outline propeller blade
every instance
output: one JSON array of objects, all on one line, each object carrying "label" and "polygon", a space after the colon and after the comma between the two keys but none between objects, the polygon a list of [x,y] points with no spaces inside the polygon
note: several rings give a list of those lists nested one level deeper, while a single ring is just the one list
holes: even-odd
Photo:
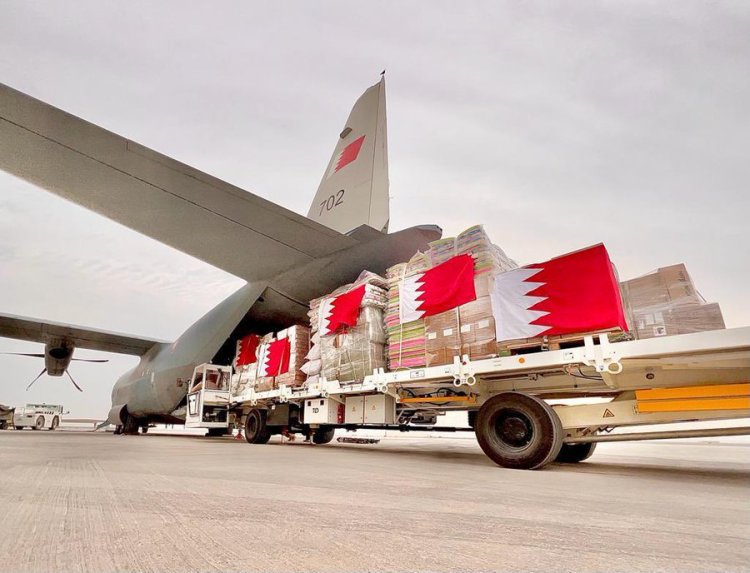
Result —
[{"label": "propeller blade", "polygon": [[0,354],[7,355],[11,355],[26,356],[31,357],[44,358],[46,354],[42,353],[30,353],[10,352],[2,352]]},{"label": "propeller blade", "polygon": [[68,376],[75,387],[78,391],[83,392],[83,390],[79,387],[70,374],[68,370],[65,370],[65,372]]},{"label": "propeller blade", "polygon": [[108,421],[103,421],[97,425],[93,431],[97,431],[110,425],[110,422]]},{"label": "propeller blade", "polygon": [[47,372],[46,366],[35,379],[27,386],[26,390],[28,391],[31,387],[43,374]]},{"label": "propeller blade", "polygon": [[105,363],[109,361],[108,359],[87,359],[73,358],[70,360],[74,361],[78,361],[94,363]]}]

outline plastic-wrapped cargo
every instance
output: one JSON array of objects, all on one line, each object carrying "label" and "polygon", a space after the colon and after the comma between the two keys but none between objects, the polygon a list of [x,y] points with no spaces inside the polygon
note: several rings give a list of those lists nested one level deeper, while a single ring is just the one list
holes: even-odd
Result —
[{"label": "plastic-wrapped cargo", "polygon": [[408,262],[395,265],[386,270],[388,298],[385,316],[385,321],[387,332],[387,354],[389,370],[397,370],[403,368],[411,368],[426,366],[425,343],[426,339],[425,320],[418,320],[404,323],[400,322],[400,314],[399,283],[404,279],[424,271],[431,267],[429,256],[424,253],[416,253]]},{"label": "plastic-wrapped cargo", "polygon": [[376,369],[385,367],[385,332],[383,326],[383,308],[365,304],[360,311],[356,326],[349,327],[346,331],[327,336],[321,336],[321,360],[322,366],[321,375],[330,380],[337,380],[342,383],[360,381]]},{"label": "plastic-wrapped cargo", "polygon": [[627,316],[633,334],[637,339],[642,339],[679,334],[685,334],[726,328],[719,305],[715,303],[706,303],[697,291],[684,263],[661,268],[642,276],[620,283]]},{"label": "plastic-wrapped cargo", "polygon": [[479,296],[483,282],[483,277],[475,277],[476,300],[462,305],[452,310],[425,318],[426,340],[426,365],[431,366],[452,363],[455,356],[467,355],[473,360],[489,358],[497,354],[495,322],[489,295]]},{"label": "plastic-wrapped cargo", "polygon": [[306,374],[301,369],[308,353],[310,349],[311,332],[309,327],[296,325],[277,333],[276,340],[287,339],[290,341],[290,352],[289,363],[287,371],[277,375],[275,380],[277,387],[282,384],[287,386],[296,387],[302,385],[306,379]]},{"label": "plastic-wrapped cargo", "polygon": [[258,360],[256,363],[256,375],[254,383],[255,392],[261,392],[275,389],[275,381],[273,376],[268,376],[262,375],[262,373],[258,366],[265,363],[269,350],[270,346],[274,339],[274,333],[268,333],[261,337],[257,352]]},{"label": "plastic-wrapped cargo", "polygon": [[235,371],[230,387],[230,391],[233,396],[239,395],[250,388],[254,388],[255,381],[257,373],[257,358],[258,348],[260,344],[260,337],[255,334],[249,334],[237,341],[236,346],[236,352],[233,364]]},{"label": "plastic-wrapped cargo", "polygon": [[[311,301],[309,314],[311,321],[313,345],[308,356],[308,362],[303,368],[308,375],[308,383],[314,383],[320,376],[343,383],[360,381],[376,369],[385,367],[385,336],[383,312],[387,304],[386,279],[368,271],[364,271],[354,283],[342,286],[326,296]],[[350,315],[344,322],[340,322],[342,305],[336,303],[346,299],[353,305],[349,310]]]},{"label": "plastic-wrapped cargo", "polygon": [[[445,238],[431,243],[427,253],[417,253],[409,262],[393,266],[387,270],[388,286],[388,306],[386,314],[386,322],[388,338],[388,361],[391,370],[453,363],[454,356],[468,354],[474,359],[487,358],[496,355],[495,324],[489,297],[493,275],[517,268],[517,264],[505,254],[503,250],[492,243],[481,224],[467,229],[455,237]],[[477,300],[460,306],[455,309],[419,320],[401,324],[399,312],[400,304],[399,285],[403,280],[444,263],[456,256],[470,253],[474,260],[474,283]]]}]

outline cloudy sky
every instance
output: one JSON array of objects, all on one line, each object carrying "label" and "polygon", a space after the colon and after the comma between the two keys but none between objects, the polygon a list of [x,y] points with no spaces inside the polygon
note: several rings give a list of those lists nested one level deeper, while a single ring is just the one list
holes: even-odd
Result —
[{"label": "cloudy sky", "polygon": [[[352,103],[387,68],[392,230],[422,223],[438,223],[449,236],[474,223],[484,223],[493,240],[521,263],[531,263],[603,240],[624,279],[676,262],[685,262],[704,298],[721,303],[728,326],[750,325],[747,290],[750,279],[750,73],[750,6],[745,2],[212,2],[0,1],[0,81],[300,213],[306,212]],[[192,322],[242,284],[241,280],[0,172],[0,311],[173,340]],[[44,377],[27,393],[23,388],[43,367],[41,360],[4,355],[0,402],[19,405],[31,400],[64,403],[77,416],[105,416],[113,381],[137,359],[80,350],[78,357],[109,357],[108,365],[74,363],[70,371],[87,392],[79,395],[65,379]],[[41,345],[0,339],[0,351],[40,352]],[[227,237],[227,249],[243,251]]]}]

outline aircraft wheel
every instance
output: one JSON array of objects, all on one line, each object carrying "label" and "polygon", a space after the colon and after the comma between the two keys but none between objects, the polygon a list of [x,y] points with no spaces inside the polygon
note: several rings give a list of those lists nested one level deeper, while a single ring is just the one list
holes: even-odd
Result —
[{"label": "aircraft wheel", "polygon": [[266,410],[254,409],[248,413],[245,423],[245,438],[248,443],[255,444],[266,444],[270,439],[271,433],[266,424]]},{"label": "aircraft wheel", "polygon": [[312,437],[312,442],[315,444],[321,445],[330,443],[334,439],[335,428],[333,427],[322,426],[316,429]]},{"label": "aircraft wheel", "polygon": [[35,430],[39,430],[43,429],[45,424],[45,420],[44,416],[38,416],[36,420],[35,425],[33,428]]},{"label": "aircraft wheel", "polygon": [[128,435],[137,435],[140,425],[138,419],[128,413],[123,413],[124,421],[123,419],[122,433]]},{"label": "aircraft wheel", "polygon": [[594,453],[596,446],[596,442],[591,442],[589,443],[563,444],[559,453],[555,461],[558,463],[579,463],[589,458]]},{"label": "aircraft wheel", "polygon": [[118,435],[122,434],[122,431],[123,429],[121,425],[116,425],[114,430],[113,435]]},{"label": "aircraft wheel", "polygon": [[476,421],[475,432],[480,446],[487,456],[500,466],[515,469],[540,469],[555,459],[560,451],[563,437],[562,425],[556,413],[545,401],[532,396],[514,392],[510,392],[497,395],[491,398],[480,408]]},{"label": "aircraft wheel", "polygon": [[148,433],[149,427],[148,425],[145,425],[141,427],[141,432],[142,434],[146,434]]},{"label": "aircraft wheel", "polygon": [[50,426],[50,431],[54,431],[59,425],[59,417],[55,416],[52,421],[51,428]]},{"label": "aircraft wheel", "polygon": [[14,426],[14,429],[17,430],[23,430],[24,428],[24,426]]}]

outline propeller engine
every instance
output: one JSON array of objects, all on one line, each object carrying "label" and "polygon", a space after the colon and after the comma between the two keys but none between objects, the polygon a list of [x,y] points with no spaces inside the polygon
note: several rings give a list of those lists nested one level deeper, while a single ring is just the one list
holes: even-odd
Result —
[{"label": "propeller engine", "polygon": [[99,363],[109,362],[107,359],[85,359],[73,358],[73,354],[75,349],[75,344],[69,340],[56,340],[45,343],[45,353],[30,353],[8,352],[2,354],[43,358],[45,362],[45,367],[31,382],[27,387],[27,392],[31,387],[40,377],[46,373],[50,376],[58,377],[66,374],[76,389],[82,392],[82,388],[77,384],[71,375],[68,370],[71,361]]}]

